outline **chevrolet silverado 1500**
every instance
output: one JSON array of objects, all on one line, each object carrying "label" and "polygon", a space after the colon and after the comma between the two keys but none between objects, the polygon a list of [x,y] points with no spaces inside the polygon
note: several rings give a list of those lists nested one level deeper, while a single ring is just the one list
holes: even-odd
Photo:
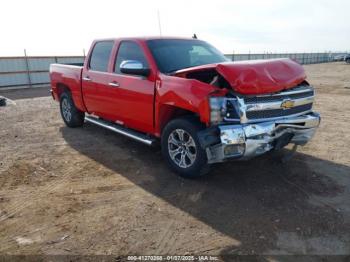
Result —
[{"label": "chevrolet silverado 1500", "polygon": [[272,150],[278,150],[290,143],[297,145],[304,145],[311,139],[320,123],[320,115],[312,110],[315,89],[306,81],[306,75],[301,65],[289,59],[284,59],[231,62],[221,53],[211,45],[201,40],[194,39],[147,37],[149,38],[129,38],[107,39],[94,41],[83,65],[73,65],[51,64],[50,71],[52,94],[53,98],[60,102],[60,111],[65,124],[70,127],[81,127],[85,121],[101,126],[149,145],[160,143],[163,156],[171,168],[181,175],[187,177],[196,177],[208,172],[210,164],[231,159],[248,159]]}]

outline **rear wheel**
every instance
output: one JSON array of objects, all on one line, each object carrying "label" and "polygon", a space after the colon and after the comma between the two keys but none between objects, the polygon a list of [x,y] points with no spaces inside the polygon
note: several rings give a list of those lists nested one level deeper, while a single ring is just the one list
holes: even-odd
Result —
[{"label": "rear wheel", "polygon": [[202,126],[192,118],[181,118],[170,121],[163,130],[161,142],[163,156],[171,168],[180,175],[187,178],[193,178],[201,176],[209,172],[209,166],[207,162],[206,152],[200,146],[198,138],[198,133],[202,128]]},{"label": "rear wheel", "polygon": [[346,61],[346,63],[350,64],[350,58],[347,58]]},{"label": "rear wheel", "polygon": [[70,94],[71,93],[65,92],[61,95],[60,100],[60,109],[61,115],[65,123],[68,127],[79,127],[83,125],[84,121],[84,112],[82,112],[76,108]]}]

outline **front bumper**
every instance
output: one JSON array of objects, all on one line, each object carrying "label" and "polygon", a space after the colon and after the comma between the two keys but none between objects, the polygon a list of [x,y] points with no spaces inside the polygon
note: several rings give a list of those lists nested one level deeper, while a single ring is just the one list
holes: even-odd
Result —
[{"label": "front bumper", "polygon": [[201,142],[202,146],[206,150],[208,163],[220,162],[234,158],[248,159],[265,153],[273,149],[279,149],[290,143],[298,145],[304,145],[313,137],[320,122],[320,114],[313,112],[308,114],[279,120],[257,123],[253,124],[223,125],[218,126],[218,133],[214,134],[210,131],[201,134],[202,140],[211,141],[209,145]]}]

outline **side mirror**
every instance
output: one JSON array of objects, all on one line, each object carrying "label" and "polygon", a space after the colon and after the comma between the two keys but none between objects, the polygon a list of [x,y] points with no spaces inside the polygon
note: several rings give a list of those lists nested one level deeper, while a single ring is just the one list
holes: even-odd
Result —
[{"label": "side mirror", "polygon": [[150,74],[150,70],[149,68],[145,68],[141,62],[140,61],[132,60],[124,60],[120,65],[120,71],[125,74],[138,75],[144,76],[148,76]]}]

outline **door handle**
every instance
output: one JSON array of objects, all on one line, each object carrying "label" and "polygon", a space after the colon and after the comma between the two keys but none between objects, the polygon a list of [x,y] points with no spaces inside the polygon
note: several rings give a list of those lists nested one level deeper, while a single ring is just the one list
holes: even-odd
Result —
[{"label": "door handle", "polygon": [[119,87],[119,83],[117,82],[111,82],[107,84],[110,86],[115,87]]},{"label": "door handle", "polygon": [[88,76],[81,78],[85,81],[91,81],[91,78]]}]

